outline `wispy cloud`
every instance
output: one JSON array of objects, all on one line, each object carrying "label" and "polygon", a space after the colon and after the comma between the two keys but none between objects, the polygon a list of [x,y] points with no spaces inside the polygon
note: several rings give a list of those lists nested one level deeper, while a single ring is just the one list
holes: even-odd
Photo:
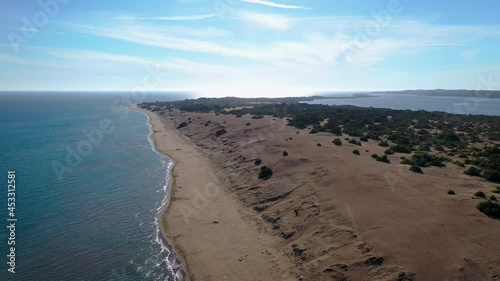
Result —
[{"label": "wispy cloud", "polygon": [[115,17],[115,19],[122,20],[149,20],[170,21],[180,21],[199,20],[204,19],[213,18],[217,16],[215,13],[211,13],[207,14],[190,15],[182,16],[170,16],[156,17],[134,16],[125,16]]},{"label": "wispy cloud", "polygon": [[291,5],[281,4],[269,1],[261,0],[241,0],[242,2],[253,3],[267,6],[279,8],[288,9],[310,9],[310,8],[302,6]]},{"label": "wispy cloud", "polygon": [[249,25],[269,29],[281,31],[287,30],[293,26],[295,20],[287,16],[278,14],[267,14],[247,12],[237,13],[237,18],[243,21]]}]

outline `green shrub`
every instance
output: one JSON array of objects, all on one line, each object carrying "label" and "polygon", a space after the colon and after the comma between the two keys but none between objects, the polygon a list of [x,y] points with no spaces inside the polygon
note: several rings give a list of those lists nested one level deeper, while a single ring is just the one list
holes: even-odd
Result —
[{"label": "green shrub", "polygon": [[382,147],[389,147],[389,143],[386,141],[381,141],[378,145]]},{"label": "green shrub", "polygon": [[215,134],[216,138],[217,137],[221,136],[227,132],[225,129],[219,129],[221,130],[217,130]]},{"label": "green shrub", "polygon": [[250,123],[246,123],[246,126],[250,126],[252,124]]},{"label": "green shrub", "polygon": [[335,139],[331,142],[333,143],[337,146],[341,146],[342,145],[342,141],[338,138]]},{"label": "green shrub", "polygon": [[490,191],[494,193],[500,194],[500,187],[496,187],[496,189],[492,190]]},{"label": "green shrub", "polygon": [[464,174],[472,176],[475,176],[480,177],[481,175],[481,170],[474,166],[469,167],[465,172],[464,170]]},{"label": "green shrub", "polygon": [[411,147],[406,146],[402,145],[394,145],[396,146],[392,146],[392,150],[395,152],[400,153],[406,153],[408,154],[412,152]]},{"label": "green shrub", "polygon": [[387,163],[390,163],[390,161],[387,156],[388,155],[384,155],[382,156],[377,158],[376,161]]},{"label": "green shrub", "polygon": [[447,193],[447,194],[451,195],[455,195],[456,194],[454,190],[453,189],[449,189]]},{"label": "green shrub", "polygon": [[360,154],[359,150],[353,150],[353,154],[357,155],[361,155]]},{"label": "green shrub", "polygon": [[500,204],[497,203],[490,200],[486,201],[484,201],[479,203],[476,207],[479,211],[489,216],[500,218]]},{"label": "green shrub", "polygon": [[492,196],[489,196],[489,200],[493,201],[497,201],[497,199],[494,195],[490,195]]},{"label": "green shrub", "polygon": [[490,181],[495,182],[500,182],[500,172],[492,169],[485,169],[482,174],[482,177]]},{"label": "green shrub", "polygon": [[272,176],[273,172],[272,172],[271,168],[270,168],[266,166],[262,166],[261,169],[261,170],[258,176],[259,179],[268,179]]},{"label": "green shrub", "polygon": [[436,145],[435,148],[435,150],[443,152],[441,151],[444,151],[444,147],[441,145]]},{"label": "green shrub", "polygon": [[261,159],[256,159],[258,160],[255,160],[254,164],[257,166],[261,165],[262,161]]},{"label": "green shrub", "polygon": [[317,146],[320,147],[322,146],[321,143],[317,143]]},{"label": "green shrub", "polygon": [[177,129],[183,128],[188,126],[188,123],[187,122],[184,122],[180,123],[177,127]]},{"label": "green shrub", "polygon": [[376,154],[372,154],[371,157],[372,158],[376,159],[380,157]]},{"label": "green shrub", "polygon": [[393,150],[389,148],[390,149],[385,150],[384,153],[385,154],[389,155],[393,155],[394,153],[394,151]]},{"label": "green shrub", "polygon": [[408,169],[411,171],[417,173],[423,174],[423,171],[419,166],[413,165]]},{"label": "green shrub", "polygon": [[484,198],[486,197],[485,193],[481,191],[478,191],[474,193],[474,196]]},{"label": "green shrub", "polygon": [[358,141],[354,139],[352,139],[348,141],[350,142],[348,143],[354,144],[360,146],[362,146],[361,142]]},{"label": "green shrub", "polygon": [[446,158],[420,151],[416,151],[409,159],[406,158],[401,161],[401,164],[412,165],[423,167],[427,167],[434,166],[439,167],[443,167],[446,165],[442,162],[444,161],[448,161],[448,158]]},{"label": "green shrub", "polygon": [[284,155],[285,157],[289,155],[287,151],[284,151],[283,153],[283,157]]},{"label": "green shrub", "polygon": [[360,141],[367,142],[368,142],[368,138],[366,136],[362,136],[361,138],[360,136]]}]

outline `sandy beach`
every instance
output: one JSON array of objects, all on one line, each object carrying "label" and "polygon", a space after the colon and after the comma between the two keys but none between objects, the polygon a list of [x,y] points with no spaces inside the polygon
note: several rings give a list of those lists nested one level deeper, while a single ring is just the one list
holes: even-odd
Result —
[{"label": "sandy beach", "polygon": [[170,187],[170,202],[162,218],[161,227],[168,241],[172,244],[187,274],[187,280],[286,280],[288,267],[286,257],[276,249],[278,239],[259,230],[257,223],[240,208],[235,198],[226,192],[219,181],[208,158],[174,128],[162,120],[157,114],[145,111],[148,115],[154,132],[152,137],[155,143],[157,150],[171,158],[175,162],[172,172],[172,181]]},{"label": "sandy beach", "polygon": [[[384,148],[371,141],[358,146],[344,142],[342,146],[332,145],[333,135],[324,133],[314,134],[288,126],[285,120],[268,116],[261,119],[252,119],[250,115],[237,116],[173,111],[147,112],[154,131],[153,138],[159,151],[167,155],[175,161],[170,204],[162,218],[162,229],[180,257],[189,280],[465,280],[498,280],[500,276],[500,246],[498,242],[499,222],[477,211],[475,207],[479,199],[471,196],[476,190],[488,191],[494,188],[494,183],[464,175],[457,167],[427,168],[424,175],[410,172],[406,166],[395,164],[399,155],[391,155],[392,164],[380,163],[369,157],[373,153],[383,154]],[[253,163],[258,159],[273,169],[273,175],[268,181],[256,178],[260,167]],[[453,197],[446,193],[451,186],[458,193]],[[228,132],[216,137],[215,132],[223,128]],[[188,126],[178,129],[182,122],[189,122]],[[353,149],[358,149],[361,155],[352,154]]]}]

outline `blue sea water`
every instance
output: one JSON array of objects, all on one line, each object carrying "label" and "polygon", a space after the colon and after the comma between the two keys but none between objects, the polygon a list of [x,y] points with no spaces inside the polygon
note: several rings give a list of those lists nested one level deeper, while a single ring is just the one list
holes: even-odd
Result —
[{"label": "blue sea water", "polygon": [[[125,105],[132,101],[116,94],[74,94],[24,93],[4,94],[0,95],[0,201],[0,280],[38,281],[137,280],[175,280],[167,260],[169,254],[158,235],[157,217],[167,197],[167,171],[171,162],[168,158],[156,152],[148,136],[151,132],[145,114],[127,109]],[[16,171],[16,263],[15,274],[8,272],[8,247],[7,173],[10,169]],[[167,99],[169,95],[148,97],[149,101]]]}]

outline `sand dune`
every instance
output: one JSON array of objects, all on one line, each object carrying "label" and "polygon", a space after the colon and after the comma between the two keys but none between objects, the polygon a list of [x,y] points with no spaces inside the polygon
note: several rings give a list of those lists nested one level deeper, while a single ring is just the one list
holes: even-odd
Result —
[{"label": "sand dune", "polygon": [[[479,200],[471,195],[477,190],[490,191],[495,185],[480,179],[468,177],[452,165],[445,168],[426,168],[423,175],[408,171],[408,166],[396,164],[400,154],[390,156],[392,164],[380,163],[369,157],[373,153],[383,154],[384,149],[373,142],[364,142],[361,147],[345,143],[337,147],[331,142],[335,137],[329,134],[312,134],[285,125],[286,121],[266,116],[262,119],[252,119],[247,115],[240,118],[233,116],[172,111],[159,114],[149,112],[155,133],[154,138],[159,151],[164,152],[175,160],[172,201],[163,219],[166,234],[182,258],[190,280],[500,280],[500,221],[490,218],[474,209]],[[262,164],[272,168],[273,174],[268,181],[256,178]],[[179,123],[192,121],[186,128],[174,129]],[[222,128],[228,132],[218,137],[214,133]],[[446,193],[451,187],[457,192],[454,197]],[[260,167],[253,164],[257,158],[262,160]],[[359,156],[352,153],[355,148],[361,152]]]}]

